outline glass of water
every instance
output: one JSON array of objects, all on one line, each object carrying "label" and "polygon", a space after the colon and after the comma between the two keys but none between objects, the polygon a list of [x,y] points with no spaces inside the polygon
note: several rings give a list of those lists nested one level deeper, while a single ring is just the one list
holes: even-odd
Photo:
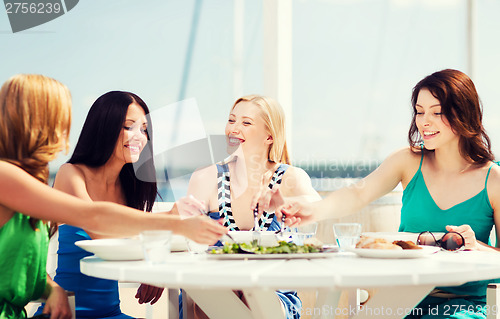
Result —
[{"label": "glass of water", "polygon": [[340,251],[348,251],[354,248],[361,234],[361,224],[357,223],[338,223],[333,225],[333,229],[336,240]]},{"label": "glass of water", "polygon": [[167,261],[169,255],[171,251],[172,231],[154,230],[149,231],[143,231],[140,235],[141,240],[145,258],[146,261],[151,264],[161,264]]},{"label": "glass of water", "polygon": [[311,224],[302,225],[291,229],[291,237],[293,242],[297,245],[304,245],[304,243],[305,239],[315,237],[318,225],[317,223],[309,223]]}]

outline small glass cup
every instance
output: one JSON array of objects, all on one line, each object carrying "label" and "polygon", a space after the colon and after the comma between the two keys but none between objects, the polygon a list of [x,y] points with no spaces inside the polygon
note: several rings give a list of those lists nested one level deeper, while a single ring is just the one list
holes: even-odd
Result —
[{"label": "small glass cup", "polygon": [[333,225],[333,229],[336,240],[339,247],[339,251],[348,251],[354,248],[361,235],[361,224],[357,223],[338,223]]},{"label": "small glass cup", "polygon": [[293,242],[297,245],[304,245],[304,243],[305,239],[315,237],[318,225],[317,223],[309,223],[311,224],[302,225],[291,229],[291,237]]},{"label": "small glass cup", "polygon": [[148,263],[153,264],[161,264],[166,262],[171,251],[172,232],[164,230],[153,230],[149,231],[143,231],[140,235],[141,240],[145,259]]}]

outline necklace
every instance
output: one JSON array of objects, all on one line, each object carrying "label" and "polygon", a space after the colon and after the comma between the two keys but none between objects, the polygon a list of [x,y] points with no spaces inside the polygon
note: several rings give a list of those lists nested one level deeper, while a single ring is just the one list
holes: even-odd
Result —
[{"label": "necklace", "polygon": [[459,174],[461,174],[465,172],[473,165],[472,163],[468,163],[463,169],[459,171]]}]

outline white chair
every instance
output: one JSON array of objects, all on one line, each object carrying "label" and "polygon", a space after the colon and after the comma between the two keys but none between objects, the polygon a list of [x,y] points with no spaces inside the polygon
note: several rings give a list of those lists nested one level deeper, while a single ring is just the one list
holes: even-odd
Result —
[{"label": "white chair", "polygon": [[[46,270],[48,274],[51,278],[54,278],[55,272],[57,265],[57,251],[58,247],[57,243],[58,231],[52,236],[50,242],[49,240],[48,252]],[[39,307],[45,300],[41,299],[37,300],[31,302],[25,307],[28,317],[31,317],[37,311]],[[75,319],[75,297],[73,292],[67,292],[68,296],[68,301],[73,314],[72,319]]]},{"label": "white chair", "polygon": [[499,309],[500,301],[500,284],[489,284],[487,290],[487,319],[500,319],[500,313]]}]

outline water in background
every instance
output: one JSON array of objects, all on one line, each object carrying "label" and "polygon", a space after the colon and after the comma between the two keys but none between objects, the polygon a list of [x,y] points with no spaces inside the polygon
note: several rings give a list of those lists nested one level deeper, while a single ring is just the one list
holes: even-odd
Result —
[{"label": "water in background", "polygon": [[[367,175],[377,167],[378,163],[369,163],[345,165],[339,165],[338,163],[317,165],[309,165],[301,166],[311,177],[312,186],[321,196],[325,196],[330,192],[354,183]],[[162,196],[156,201],[167,202],[173,202],[186,195],[191,174],[189,170],[179,171],[174,178],[169,177],[166,171],[158,170],[157,175],[158,180],[157,182],[159,195]],[[49,183],[52,187],[55,175],[52,171]],[[400,185],[395,191],[402,191]]]},{"label": "water in background", "polygon": [[[162,199],[158,201],[171,202],[175,201],[184,196],[186,196],[189,180],[189,176],[186,177],[173,179],[175,180],[169,183],[163,182],[158,182],[158,189]],[[361,179],[359,178],[311,178],[313,188],[323,197],[330,192],[355,183]],[[398,185],[394,191],[397,192],[402,192],[401,185]]]}]

